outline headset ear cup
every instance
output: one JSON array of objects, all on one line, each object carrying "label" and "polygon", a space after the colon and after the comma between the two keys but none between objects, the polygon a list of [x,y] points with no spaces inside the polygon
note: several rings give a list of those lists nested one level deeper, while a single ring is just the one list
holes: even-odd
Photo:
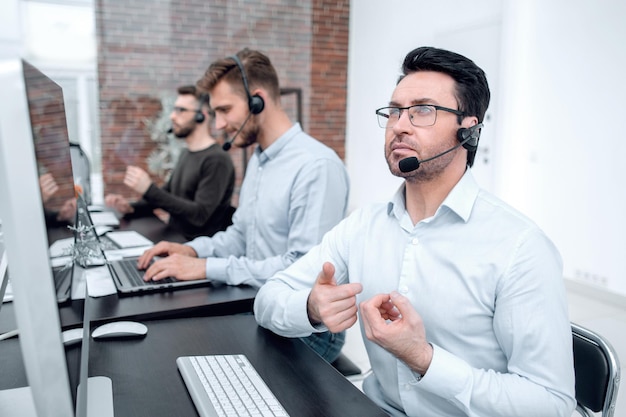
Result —
[{"label": "headset ear cup", "polygon": [[476,125],[469,128],[461,128],[457,130],[457,138],[459,142],[467,141],[461,146],[469,151],[475,151],[478,146],[480,131],[482,124]]},{"label": "headset ear cup", "polygon": [[260,113],[263,111],[264,107],[264,101],[262,97],[258,95],[255,95],[250,97],[249,104],[249,109],[251,113],[255,115]]},{"label": "headset ear cup", "polygon": [[199,110],[196,113],[195,118],[195,122],[198,124],[200,124],[204,122],[205,118],[204,114]]},{"label": "headset ear cup", "polygon": [[468,129],[466,128],[459,128],[457,131],[457,139],[459,142],[463,142],[466,138],[467,133],[466,133]]}]

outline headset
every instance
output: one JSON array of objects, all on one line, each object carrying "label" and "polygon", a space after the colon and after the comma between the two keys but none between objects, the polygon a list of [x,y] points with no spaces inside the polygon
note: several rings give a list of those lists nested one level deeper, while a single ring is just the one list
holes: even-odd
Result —
[{"label": "headset", "polygon": [[481,130],[483,126],[482,122],[467,128],[461,128],[457,130],[457,139],[466,150],[471,151],[476,151],[478,144]]},{"label": "headset", "polygon": [[468,152],[467,162],[470,167],[472,166],[478,145],[481,130],[483,126],[482,122],[467,128],[461,128],[457,130],[457,138],[459,143],[452,147],[432,157],[420,161],[417,157],[408,157],[399,161],[399,168],[401,172],[406,173],[413,171],[419,168],[422,163],[428,162],[443,156],[453,151],[461,146],[467,150]]},{"label": "headset", "polygon": [[245,91],[248,98],[248,105],[250,113],[255,115],[260,113],[263,111],[265,103],[262,97],[258,95],[251,96],[246,75],[243,65],[237,56],[238,55],[234,55],[229,57],[234,60],[241,74]]},{"label": "headset", "polygon": [[[469,128],[462,128],[458,129],[457,134],[457,139],[463,144],[462,146],[468,151],[467,156],[467,163],[469,167],[473,166],[477,151],[478,144],[483,124],[479,123]],[[467,142],[463,143],[465,139],[468,139]]]},{"label": "headset", "polygon": [[198,125],[199,124],[203,123],[205,119],[205,116],[202,110],[203,105],[208,101],[208,98],[206,94],[201,94],[199,98],[199,105],[195,115],[195,121]]}]

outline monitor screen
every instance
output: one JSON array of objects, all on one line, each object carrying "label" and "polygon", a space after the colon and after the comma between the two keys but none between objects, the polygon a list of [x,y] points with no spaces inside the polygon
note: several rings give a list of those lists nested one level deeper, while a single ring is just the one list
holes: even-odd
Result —
[{"label": "monitor screen", "polygon": [[46,223],[49,228],[73,224],[76,208],[74,183],[69,140],[62,88],[29,63],[23,61],[23,73],[36,160],[42,201],[44,206]]}]

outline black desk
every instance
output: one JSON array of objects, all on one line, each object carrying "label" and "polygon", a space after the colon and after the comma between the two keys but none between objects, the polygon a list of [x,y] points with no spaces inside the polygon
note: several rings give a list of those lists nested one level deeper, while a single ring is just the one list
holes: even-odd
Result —
[{"label": "black desk", "polygon": [[[245,312],[251,312],[257,289],[249,286],[233,286],[217,284],[207,287],[170,291],[140,295],[126,296],[111,295],[92,299],[92,321],[98,323],[122,318],[140,320],[156,318],[210,315],[224,315]],[[180,243],[186,242],[184,236],[153,216],[120,221],[119,230],[135,230],[155,243],[164,240]],[[73,300],[70,305],[60,308],[60,317],[63,328],[77,327],[82,324],[84,300]]]},{"label": "black desk", "polygon": [[[195,408],[176,366],[176,357],[191,355],[245,353],[266,383],[292,417],[375,416],[387,415],[339,373],[298,339],[283,338],[257,326],[253,315],[233,315],[235,316],[203,317],[149,321],[145,322],[149,329],[145,339],[128,339],[91,342],[89,376],[109,376],[112,380],[115,417],[197,416]],[[16,340],[8,340],[0,343],[0,363],[4,367],[0,382],[0,389],[18,387],[26,384],[18,363],[3,359],[13,350],[11,357],[19,353]],[[76,386],[80,348],[71,346],[67,351],[69,374],[72,387]]]},{"label": "black desk", "polygon": [[[116,294],[92,299],[92,322],[101,323],[118,319],[144,320],[157,318],[211,315],[222,315],[251,312],[257,289],[247,286],[212,285],[205,287],[171,291],[132,296],[120,296]],[[186,241],[182,235],[154,217],[146,217],[129,220],[121,220],[119,230],[135,230],[154,242],[166,240],[182,243]],[[60,321],[64,330],[82,325],[84,300],[73,300],[59,308]],[[0,333],[11,330],[16,327],[12,303],[5,303],[2,308],[2,320],[0,320]],[[71,236],[71,231],[66,228],[53,229],[48,233],[50,242],[66,237]]]},{"label": "black desk", "polygon": [[[141,320],[149,327],[146,338],[99,341],[91,341],[89,376],[103,375],[112,378],[115,413],[116,417],[194,416],[198,415],[175,364],[176,357],[188,355],[244,353],[292,417],[347,416],[387,416],[382,411],[330,365],[324,361],[299,339],[282,338],[257,326],[253,316],[248,314],[225,315],[251,310],[256,290],[250,287],[222,286],[127,297],[110,296],[93,299],[92,312],[95,323],[122,318]],[[18,339],[0,341],[0,390],[26,386],[27,382]],[[155,242],[162,239],[177,241],[175,233],[156,219],[151,218],[122,222],[120,230],[136,230]],[[60,309],[61,323],[66,328],[81,325],[84,301],[76,300]],[[69,378],[74,394],[76,389],[80,352],[78,344],[66,348]],[[0,317],[0,331],[10,330],[14,326],[13,307],[11,303],[4,305]]]}]

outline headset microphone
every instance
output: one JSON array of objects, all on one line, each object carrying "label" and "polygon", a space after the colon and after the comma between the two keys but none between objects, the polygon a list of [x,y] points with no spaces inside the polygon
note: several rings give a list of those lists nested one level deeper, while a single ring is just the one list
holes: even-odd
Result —
[{"label": "headset microphone", "polygon": [[445,151],[432,157],[420,161],[415,157],[410,157],[400,160],[398,165],[401,172],[407,173],[418,169],[422,163],[430,161],[440,157],[462,146],[469,151],[475,151],[478,145],[478,141],[480,136],[480,131],[483,126],[482,122],[470,127],[471,128],[460,128],[457,132],[457,138],[460,143]]},{"label": "headset microphone", "polygon": [[232,137],[223,143],[222,147],[224,151],[228,151],[232,146],[232,144],[241,131],[242,131],[250,117],[251,117],[252,113],[250,112],[240,127]]},{"label": "headset microphone", "polygon": [[224,143],[222,147],[224,151],[228,151],[232,146],[233,139],[232,138],[224,142]]}]

